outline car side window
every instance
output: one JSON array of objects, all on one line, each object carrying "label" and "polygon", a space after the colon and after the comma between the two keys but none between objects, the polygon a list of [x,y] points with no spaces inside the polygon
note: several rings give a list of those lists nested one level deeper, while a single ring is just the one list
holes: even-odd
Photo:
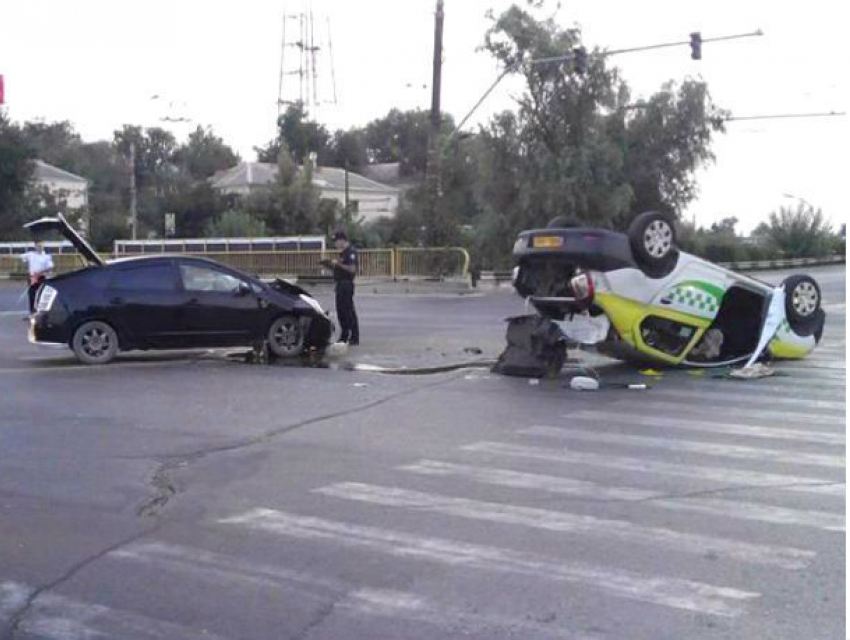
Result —
[{"label": "car side window", "polygon": [[180,271],[184,287],[187,291],[233,293],[237,291],[240,284],[244,282],[240,279],[220,271],[208,267],[185,264],[180,264]]},{"label": "car side window", "polygon": [[112,276],[109,288],[127,291],[157,291],[164,292],[177,290],[177,285],[171,265],[167,264],[158,264],[156,265],[142,265],[117,269]]}]

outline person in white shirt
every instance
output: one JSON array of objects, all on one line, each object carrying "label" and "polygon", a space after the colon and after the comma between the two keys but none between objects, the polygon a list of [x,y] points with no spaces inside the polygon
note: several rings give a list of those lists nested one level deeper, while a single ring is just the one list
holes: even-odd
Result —
[{"label": "person in white shirt", "polygon": [[33,313],[35,309],[35,299],[38,289],[41,284],[54,268],[54,264],[51,256],[44,251],[43,243],[40,241],[36,241],[34,251],[28,251],[20,256],[21,260],[27,263],[29,278],[29,288],[28,292],[29,298],[30,313]]}]

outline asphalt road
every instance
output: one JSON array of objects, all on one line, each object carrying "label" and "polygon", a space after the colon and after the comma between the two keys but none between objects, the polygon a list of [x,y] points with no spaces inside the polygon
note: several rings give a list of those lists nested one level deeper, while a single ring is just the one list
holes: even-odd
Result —
[{"label": "asphalt road", "polygon": [[[28,346],[17,288],[0,285],[0,640],[109,638],[125,640],[252,639],[352,640],[557,638],[607,640],[845,638],[845,408],[846,350],[845,269],[810,269],[821,284],[828,316],[823,344],[805,361],[779,363],[775,378],[744,382],[668,369],[657,376],[578,353],[558,381],[498,377],[479,367],[429,375],[386,375],[344,369],[247,365],[211,352],[130,354],[105,367],[80,367],[67,353]],[[501,350],[506,316],[523,312],[523,303],[507,289],[472,295],[358,295],[363,344],[343,361],[401,367],[430,366],[490,359]],[[572,392],[564,385],[586,363],[608,381],[650,382],[651,391]]]}]

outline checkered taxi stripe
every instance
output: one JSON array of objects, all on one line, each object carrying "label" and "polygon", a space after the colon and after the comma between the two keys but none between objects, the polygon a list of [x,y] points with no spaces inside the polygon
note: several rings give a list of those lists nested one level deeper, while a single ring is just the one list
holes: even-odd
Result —
[{"label": "checkered taxi stripe", "polygon": [[676,287],[666,295],[662,301],[666,303],[670,303],[707,314],[716,314],[719,308],[719,301],[715,296],[709,293],[692,286]]}]

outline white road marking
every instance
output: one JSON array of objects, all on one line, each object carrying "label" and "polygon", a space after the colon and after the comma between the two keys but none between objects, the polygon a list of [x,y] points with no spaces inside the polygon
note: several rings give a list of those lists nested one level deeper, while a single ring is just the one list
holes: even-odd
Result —
[{"label": "white road marking", "polygon": [[0,585],[0,618],[8,619],[25,605],[29,597],[33,594],[34,590],[20,584],[12,582],[2,582]]},{"label": "white road marking", "polygon": [[602,640],[599,634],[576,633],[564,628],[565,624],[551,625],[541,624],[518,617],[465,611],[456,607],[432,603],[424,598],[398,592],[373,589],[358,589],[347,595],[335,608],[350,609],[358,613],[424,623],[444,629],[449,627],[454,631],[459,625],[464,631],[464,635],[472,634],[491,635],[508,633],[520,637],[547,638],[568,638],[572,640]]},{"label": "white road marking", "polygon": [[[818,371],[820,377],[827,377],[833,380],[838,380],[841,376],[836,372],[842,372],[846,371],[846,365],[843,360],[812,359],[810,360],[782,362],[782,369],[787,371],[790,370],[796,371],[809,370]],[[825,371],[830,371],[830,374],[826,374]]]},{"label": "white road marking", "polygon": [[744,486],[756,488],[774,488],[778,490],[822,494],[843,498],[846,487],[844,482],[819,478],[757,472],[726,468],[698,466],[691,464],[679,464],[622,456],[603,455],[586,452],[573,452],[562,449],[556,450],[499,443],[486,441],[463,446],[462,450],[562,463],[588,465],[597,467],[621,469],[643,473],[673,475],[708,480],[727,486],[733,485],[737,487]]},{"label": "white road marking", "polygon": [[400,470],[431,476],[460,478],[482,484],[540,491],[603,500],[634,502],[645,502],[650,506],[680,511],[686,511],[727,518],[732,518],[808,527],[839,532],[845,532],[845,519],[843,513],[829,513],[790,509],[748,502],[685,496],[665,498],[662,492],[624,487],[612,487],[592,482],[557,476],[527,473],[489,467],[480,467],[429,460],[421,460],[417,463],[396,467]]},{"label": "white road marking", "polygon": [[[763,402],[772,407],[778,407],[782,406],[800,409],[805,411],[826,410],[832,410],[843,413],[846,409],[845,401],[824,400],[816,398],[796,397],[788,397],[787,391],[774,397],[766,398],[763,393],[754,394],[755,389],[727,388],[715,390],[725,399],[747,402],[752,406],[756,400]],[[667,388],[660,386],[652,390],[653,397],[672,398],[679,398],[687,400],[705,401],[710,398],[705,389],[694,389],[690,390]]]},{"label": "white road marking", "polygon": [[579,410],[560,416],[569,422],[577,421],[604,422],[608,424],[615,422],[628,425],[669,428],[690,432],[713,433],[797,441],[844,446],[846,439],[843,432],[828,432],[723,422],[719,422],[662,416],[643,416],[632,413],[618,413],[608,410],[604,412],[589,410]]},{"label": "white road marking", "polygon": [[268,589],[297,590],[298,596],[321,603],[334,602],[334,611],[345,610],[355,614],[399,618],[444,627],[448,624],[460,624],[481,632],[491,629],[513,628],[533,637],[552,637],[576,639],[594,637],[574,634],[561,626],[557,629],[496,614],[468,612],[448,604],[433,601],[423,596],[403,591],[358,587],[353,583],[311,574],[264,563],[257,563],[200,549],[156,542],[133,545],[110,553],[110,558],[147,564],[156,563],[165,571],[175,571],[213,580],[218,584],[227,584],[231,589],[240,585],[258,585]]},{"label": "white road marking", "polygon": [[761,545],[728,539],[675,531],[670,529],[637,525],[624,520],[605,519],[592,516],[474,500],[353,482],[344,482],[315,489],[314,492],[343,499],[441,514],[476,520],[528,527],[540,530],[588,535],[598,538],[612,538],[630,543],[659,545],[665,549],[702,556],[712,552],[740,561],[773,565],[789,569],[803,568],[816,554],[811,551],[789,547]]},{"label": "white road marking", "polygon": [[[820,383],[802,388],[794,378],[779,376],[770,378],[750,381],[736,380],[725,381],[719,384],[709,383],[702,387],[706,392],[716,393],[721,396],[726,393],[727,389],[733,390],[759,397],[762,402],[769,393],[771,398],[775,394],[779,394],[785,397],[804,398],[834,398],[841,399],[845,397],[846,386],[843,380],[838,384]],[[707,397],[707,393],[702,396]]]},{"label": "white road marking", "polygon": [[[725,406],[721,404],[716,403],[710,407],[700,407],[701,416],[724,422],[743,420],[750,420],[772,424],[776,423],[780,424],[792,421],[805,425],[821,425],[841,427],[845,426],[845,415],[821,415],[802,412],[794,412],[786,410],[776,411]],[[687,416],[693,415],[695,407],[689,403],[656,401],[642,396],[645,400],[641,404],[641,411],[644,415],[659,416],[673,418],[683,414]],[[607,415],[618,415],[616,409],[607,408],[603,411],[595,412],[601,419]],[[625,407],[620,415],[630,417],[635,414]]]},{"label": "white road marking", "polygon": [[818,345],[813,353],[816,355],[820,353],[840,355],[846,355],[846,343],[840,343],[831,341],[827,343],[822,343]]},{"label": "white road marking", "polygon": [[527,576],[539,579],[583,585],[612,596],[713,615],[729,617],[739,615],[742,609],[736,603],[759,597],[758,593],[675,578],[648,577],[615,568],[600,567],[580,562],[564,562],[554,558],[505,549],[358,525],[258,508],[239,515],[218,520],[223,523],[300,539],[330,542],[350,547],[363,548],[396,557],[435,562],[452,567]]},{"label": "white road marking", "polygon": [[827,467],[844,469],[845,463],[843,456],[771,449],[686,440],[650,437],[646,436],[615,433],[605,433],[547,426],[535,426],[521,430],[519,433],[556,439],[640,447],[748,460],[777,462],[781,463]]},{"label": "white road marking", "polygon": [[[70,640],[94,638],[132,638],[136,640],[223,640],[222,637],[203,629],[197,629],[124,611],[48,593],[44,593],[36,599],[19,625],[19,632],[28,637],[37,637],[52,640]],[[2,585],[4,591],[29,590],[25,586],[7,582]]]}]

